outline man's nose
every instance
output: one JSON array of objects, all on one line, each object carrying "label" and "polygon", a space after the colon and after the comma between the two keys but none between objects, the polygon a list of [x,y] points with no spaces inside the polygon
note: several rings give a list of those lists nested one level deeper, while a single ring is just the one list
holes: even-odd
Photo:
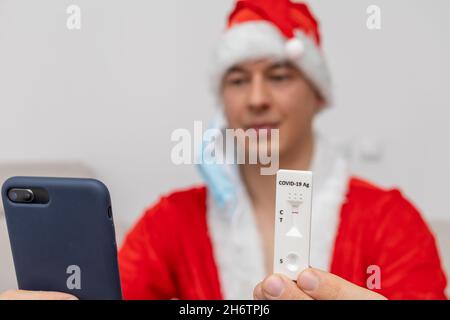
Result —
[{"label": "man's nose", "polygon": [[250,110],[255,112],[259,112],[267,110],[270,106],[270,99],[268,89],[266,86],[262,77],[254,77],[253,81],[252,81],[250,90],[249,101],[248,105]]}]

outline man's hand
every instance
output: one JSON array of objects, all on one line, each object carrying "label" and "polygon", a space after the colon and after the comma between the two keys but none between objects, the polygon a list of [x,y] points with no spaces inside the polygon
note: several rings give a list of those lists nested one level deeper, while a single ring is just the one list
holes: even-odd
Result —
[{"label": "man's hand", "polygon": [[69,294],[57,292],[32,291],[17,290],[9,290],[0,294],[0,300],[79,300],[74,296]]},{"label": "man's hand", "polygon": [[302,272],[299,276],[296,283],[283,275],[275,274],[269,276],[255,287],[253,295],[256,300],[385,300],[386,298],[379,294],[364,288],[355,285],[341,278],[329,273],[316,269],[311,268]]}]

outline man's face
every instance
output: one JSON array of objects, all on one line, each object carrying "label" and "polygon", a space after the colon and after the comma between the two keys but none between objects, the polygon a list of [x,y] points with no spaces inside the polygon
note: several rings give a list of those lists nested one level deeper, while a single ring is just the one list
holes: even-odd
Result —
[{"label": "man's face", "polygon": [[279,129],[279,149],[280,161],[285,157],[289,157],[290,153],[298,151],[304,141],[311,137],[313,118],[322,105],[322,101],[312,86],[299,70],[291,64],[286,62],[275,62],[268,59],[237,64],[225,74],[222,84],[222,95],[226,118],[229,124],[229,128],[236,129],[240,128],[246,130],[252,128],[257,129]]}]

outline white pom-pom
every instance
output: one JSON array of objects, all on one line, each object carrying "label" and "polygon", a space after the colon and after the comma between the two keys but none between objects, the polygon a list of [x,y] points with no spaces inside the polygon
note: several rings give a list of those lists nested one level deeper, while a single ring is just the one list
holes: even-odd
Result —
[{"label": "white pom-pom", "polygon": [[293,60],[297,60],[301,58],[303,54],[305,49],[304,44],[300,39],[296,38],[291,38],[293,39],[288,40],[286,44],[286,53],[288,57],[289,58]]}]

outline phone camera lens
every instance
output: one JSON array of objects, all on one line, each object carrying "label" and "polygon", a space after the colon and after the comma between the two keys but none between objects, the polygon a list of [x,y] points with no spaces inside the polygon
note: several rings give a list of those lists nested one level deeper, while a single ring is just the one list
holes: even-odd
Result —
[{"label": "phone camera lens", "polygon": [[34,198],[34,194],[32,190],[28,189],[12,189],[8,192],[8,196],[11,201],[18,203],[29,203],[33,202]]},{"label": "phone camera lens", "polygon": [[9,196],[9,197],[12,201],[16,201],[18,197],[17,192],[13,191],[10,191]]},{"label": "phone camera lens", "polygon": [[27,202],[32,200],[33,196],[32,198],[32,193],[26,192],[25,192],[23,196],[23,200]]}]

